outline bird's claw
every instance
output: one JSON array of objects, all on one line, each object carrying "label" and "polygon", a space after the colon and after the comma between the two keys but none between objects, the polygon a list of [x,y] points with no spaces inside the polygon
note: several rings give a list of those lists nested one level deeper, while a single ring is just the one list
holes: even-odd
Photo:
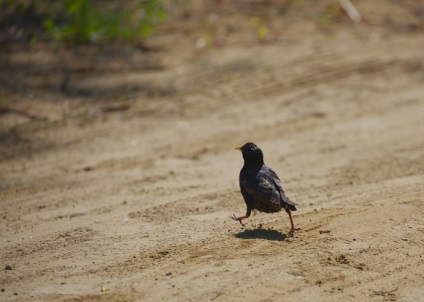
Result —
[{"label": "bird's claw", "polygon": [[234,213],[231,217],[233,220],[238,221],[239,221],[242,226],[245,227],[245,226],[242,222],[242,218],[241,217],[237,217]]},{"label": "bird's claw", "polygon": [[292,237],[294,236],[294,231],[298,231],[302,229],[300,228],[292,228],[288,233],[289,236]]}]

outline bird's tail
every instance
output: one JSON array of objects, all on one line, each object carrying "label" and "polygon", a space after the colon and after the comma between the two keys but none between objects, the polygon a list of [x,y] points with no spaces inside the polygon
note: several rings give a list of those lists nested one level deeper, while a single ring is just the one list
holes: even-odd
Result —
[{"label": "bird's tail", "polygon": [[289,199],[287,196],[283,195],[282,198],[282,207],[285,208],[286,208],[292,211],[296,211],[297,210],[296,205],[298,205],[298,204]]},{"label": "bird's tail", "polygon": [[287,204],[286,208],[287,208],[292,211],[296,211],[298,209],[294,206],[296,205],[288,204]]}]

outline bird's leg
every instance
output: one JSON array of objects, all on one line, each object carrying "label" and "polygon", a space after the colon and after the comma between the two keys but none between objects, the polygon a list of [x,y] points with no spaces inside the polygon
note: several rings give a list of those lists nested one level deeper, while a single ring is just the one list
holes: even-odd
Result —
[{"label": "bird's leg", "polygon": [[248,207],[246,213],[246,215],[244,216],[236,217],[236,216],[234,213],[231,218],[234,220],[239,221],[240,223],[243,227],[245,226],[242,222],[242,220],[247,218],[250,217],[251,213],[251,208]]},{"label": "bird's leg", "polygon": [[292,237],[295,230],[300,230],[300,228],[295,228],[294,225],[290,209],[286,208],[285,207],[285,211],[288,213],[291,225],[291,228],[288,234]]}]

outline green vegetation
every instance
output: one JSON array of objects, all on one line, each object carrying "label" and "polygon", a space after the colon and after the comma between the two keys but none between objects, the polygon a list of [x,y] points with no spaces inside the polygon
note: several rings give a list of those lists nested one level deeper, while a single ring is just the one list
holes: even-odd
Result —
[{"label": "green vegetation", "polygon": [[132,41],[143,38],[151,34],[156,24],[165,19],[166,14],[161,0],[136,0],[123,2],[110,0],[65,0],[61,1],[49,0],[0,0],[0,17],[6,21],[0,21],[0,29],[8,26],[23,27],[22,30],[29,32],[26,37],[29,42],[33,44],[40,40],[53,40],[62,43],[76,44],[91,43],[102,43],[115,40],[126,41]]}]

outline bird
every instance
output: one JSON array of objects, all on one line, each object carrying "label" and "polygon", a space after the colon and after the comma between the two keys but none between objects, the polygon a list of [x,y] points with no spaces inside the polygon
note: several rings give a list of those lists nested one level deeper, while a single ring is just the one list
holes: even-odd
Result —
[{"label": "bird", "polygon": [[244,159],[244,164],[240,172],[239,177],[240,190],[247,207],[245,216],[237,217],[234,213],[231,218],[239,222],[244,227],[242,220],[250,217],[252,209],[260,212],[271,213],[276,213],[283,209],[287,212],[290,220],[291,228],[288,234],[292,236],[299,229],[294,227],[293,220],[291,212],[297,210],[296,205],[299,205],[287,197],[277,174],[268,166],[264,162],[264,158],[262,150],[253,142],[249,142],[240,147],[234,149],[241,151]]}]

